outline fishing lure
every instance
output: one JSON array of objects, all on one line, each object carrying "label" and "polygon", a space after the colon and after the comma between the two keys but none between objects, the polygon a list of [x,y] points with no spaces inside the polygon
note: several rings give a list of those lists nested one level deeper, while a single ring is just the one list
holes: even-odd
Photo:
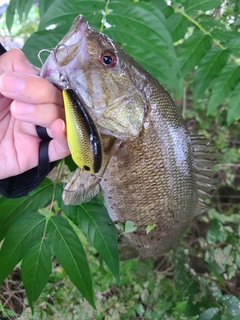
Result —
[{"label": "fishing lure", "polygon": [[62,90],[66,119],[67,138],[71,155],[72,155],[73,160],[81,170],[91,174],[97,173],[100,169],[102,164],[102,152],[100,136],[96,127],[91,117],[77,95],[73,89],[66,89]]}]

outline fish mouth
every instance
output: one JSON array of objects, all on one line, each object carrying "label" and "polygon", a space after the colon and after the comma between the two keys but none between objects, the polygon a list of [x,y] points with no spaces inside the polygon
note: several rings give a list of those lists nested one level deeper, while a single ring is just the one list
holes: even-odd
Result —
[{"label": "fish mouth", "polygon": [[88,55],[86,43],[86,37],[88,30],[88,23],[82,15],[78,15],[75,19],[71,27],[67,33],[53,50],[50,51],[50,54],[43,65],[40,71],[39,76],[47,80],[55,85],[61,89],[63,89],[66,87],[66,83],[64,83],[63,79],[67,80],[67,75],[74,70],[74,66],[74,61],[77,57],[78,62],[83,61],[88,58]]}]

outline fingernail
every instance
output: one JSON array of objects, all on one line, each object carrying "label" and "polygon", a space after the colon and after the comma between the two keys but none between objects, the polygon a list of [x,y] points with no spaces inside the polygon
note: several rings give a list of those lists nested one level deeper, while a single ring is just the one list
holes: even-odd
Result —
[{"label": "fingernail", "polygon": [[4,92],[13,92],[17,93],[21,92],[24,89],[25,85],[25,81],[19,76],[15,74],[11,73],[5,73],[0,76],[0,89]]},{"label": "fingernail", "polygon": [[22,102],[14,100],[11,105],[11,112],[15,114],[16,115],[20,115],[29,114],[33,112],[35,106],[32,104]]},{"label": "fingernail", "polygon": [[66,132],[66,128],[65,123],[62,119],[62,131],[65,135]]}]

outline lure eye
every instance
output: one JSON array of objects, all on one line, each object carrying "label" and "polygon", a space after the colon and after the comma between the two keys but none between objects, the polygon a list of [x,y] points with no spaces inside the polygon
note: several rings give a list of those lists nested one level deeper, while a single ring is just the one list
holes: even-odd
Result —
[{"label": "lure eye", "polygon": [[115,67],[117,63],[117,59],[115,55],[110,52],[106,51],[104,52],[103,52],[100,59],[102,63],[103,64],[107,67],[111,68]]}]

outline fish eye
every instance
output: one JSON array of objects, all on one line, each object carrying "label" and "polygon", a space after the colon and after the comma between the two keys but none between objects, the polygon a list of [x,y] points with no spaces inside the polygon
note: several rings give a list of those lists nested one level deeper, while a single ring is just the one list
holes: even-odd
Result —
[{"label": "fish eye", "polygon": [[113,53],[106,51],[101,54],[101,58],[100,59],[102,63],[103,64],[107,67],[111,68],[115,67],[117,63],[117,59],[115,55]]}]

